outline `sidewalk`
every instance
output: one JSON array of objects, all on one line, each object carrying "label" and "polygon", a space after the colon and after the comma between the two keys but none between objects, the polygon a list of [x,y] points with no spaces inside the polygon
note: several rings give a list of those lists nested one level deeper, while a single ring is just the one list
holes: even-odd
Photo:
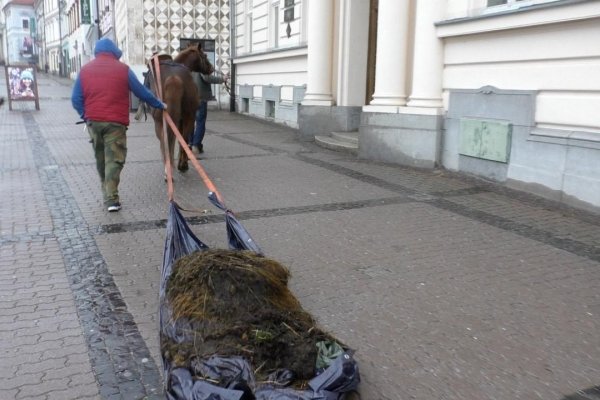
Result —
[{"label": "sidewalk", "polygon": [[[570,394],[600,385],[600,290],[600,215],[569,209],[541,199],[445,171],[422,171],[360,160],[296,140],[293,130],[225,112],[210,111],[202,163],[226,201],[266,254],[288,266],[292,273],[290,286],[303,305],[328,330],[355,349],[363,380],[361,387],[362,399],[433,399],[462,400],[501,399],[565,399]],[[11,113],[6,103],[0,111],[0,399],[162,399],[157,325],[158,289],[166,223],[167,197],[157,139],[151,121],[132,122],[128,134],[128,154],[120,188],[123,208],[118,214],[104,211],[92,151],[70,102],[70,82],[40,74],[40,112],[30,103],[19,103]],[[175,171],[175,197],[183,207],[208,210],[206,214],[188,214],[191,228],[210,247],[227,247],[222,214],[211,205],[198,175],[192,169],[184,174]]]}]

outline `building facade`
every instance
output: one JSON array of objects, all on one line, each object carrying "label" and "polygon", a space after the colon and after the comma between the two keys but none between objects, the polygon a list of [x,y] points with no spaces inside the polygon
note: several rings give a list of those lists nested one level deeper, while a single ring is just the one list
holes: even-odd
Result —
[{"label": "building facade", "polygon": [[[148,59],[155,52],[176,56],[180,49],[180,40],[202,40],[209,43],[211,60],[219,72],[230,73],[230,47],[229,0],[22,0],[0,0],[0,7],[7,10],[27,3],[27,9],[31,9],[35,16],[32,21],[37,28],[31,31],[39,51],[38,67],[43,70],[48,63],[49,72],[74,79],[83,65],[93,57],[94,45],[97,40],[104,37],[112,39],[123,52],[122,61],[130,65],[141,80]],[[0,61],[5,61],[8,47],[5,12],[0,14],[0,39],[3,44],[0,48]],[[215,87],[218,100],[229,102],[228,93]],[[18,30],[21,34],[21,27],[11,26],[11,32]]]},{"label": "building facade", "polygon": [[576,206],[596,210],[600,208],[600,78],[600,1],[593,0],[236,0],[233,12],[235,16],[234,36],[237,106],[241,112],[293,126],[308,140],[335,132],[353,132],[358,138],[358,157],[424,168],[442,167],[486,178]]},{"label": "building facade", "polygon": [[[129,50],[130,64],[144,69],[146,61],[155,53],[175,55],[180,51],[181,39],[196,40],[204,40],[207,45],[205,49],[216,70],[222,73],[230,73],[230,0],[143,0],[143,9],[137,13],[143,24],[133,23],[129,17],[128,35],[136,40],[129,40]],[[214,87],[214,93],[219,105],[223,103],[229,104],[229,96],[224,87],[219,85]],[[119,31],[126,29],[124,23]],[[130,16],[134,10],[129,10]]]},{"label": "building facade", "polygon": [[8,64],[35,64],[37,61],[37,52],[35,43],[35,39],[37,32],[34,5],[34,0],[10,0],[4,2],[2,8],[3,20],[3,52],[4,62]]},{"label": "building facade", "polygon": [[[143,74],[147,69],[146,63],[154,53],[176,56],[180,50],[181,40],[209,40],[213,46],[210,51],[211,60],[219,72],[229,73],[230,46],[229,41],[230,32],[229,21],[229,0],[92,0],[97,8],[97,26],[99,37],[107,37],[113,40],[123,52],[121,60],[129,65],[136,73],[139,79],[143,80]],[[222,86],[215,87],[216,97],[219,102],[228,103],[230,98]]]},{"label": "building facade", "polygon": [[[307,19],[307,0],[283,1],[266,1],[234,0],[232,13],[236,17],[233,31],[235,76],[238,111],[273,120],[297,128],[299,104],[305,96],[307,79],[308,30],[306,25]],[[329,54],[323,61],[327,63],[333,57]],[[325,42],[331,43],[330,39],[323,38]]]}]

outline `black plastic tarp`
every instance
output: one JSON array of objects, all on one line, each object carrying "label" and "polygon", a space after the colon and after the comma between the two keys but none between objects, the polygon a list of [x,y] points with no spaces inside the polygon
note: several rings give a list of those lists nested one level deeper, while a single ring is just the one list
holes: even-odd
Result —
[{"label": "black plastic tarp", "polygon": [[[222,357],[217,355],[198,361],[194,367],[194,371],[200,371],[204,379],[195,379],[189,370],[182,368],[173,368],[168,359],[162,356],[165,384],[165,395],[168,400],[333,400],[342,399],[344,394],[357,388],[360,378],[358,367],[350,352],[344,352],[309,382],[307,390],[296,390],[285,386],[292,381],[292,376],[285,370],[278,371],[271,376],[268,384],[256,384],[252,367],[243,357]],[[185,320],[174,320],[166,294],[166,287],[175,261],[179,258],[197,251],[204,251],[209,247],[196,237],[189,227],[175,202],[170,202],[159,295],[159,318],[161,338],[166,338],[177,343],[184,343],[187,339],[184,333],[189,322]],[[209,193],[209,200],[218,208],[224,211],[229,246],[231,250],[250,250],[262,255],[261,250],[232,212],[224,206],[214,193]],[[212,382],[220,382],[218,386]]]}]

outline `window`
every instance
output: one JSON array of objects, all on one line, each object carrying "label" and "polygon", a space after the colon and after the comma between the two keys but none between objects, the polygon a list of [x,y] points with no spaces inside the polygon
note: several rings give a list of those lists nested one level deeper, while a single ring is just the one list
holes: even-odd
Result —
[{"label": "window", "polygon": [[279,30],[280,26],[279,19],[279,1],[275,1],[272,3],[269,28],[270,32],[270,37],[269,44],[271,48],[277,48],[279,45]]},{"label": "window", "polygon": [[265,103],[265,116],[268,118],[275,118],[275,101],[271,100],[266,100]]},{"label": "window", "polygon": [[29,19],[22,19],[22,28],[28,30],[29,28]]}]

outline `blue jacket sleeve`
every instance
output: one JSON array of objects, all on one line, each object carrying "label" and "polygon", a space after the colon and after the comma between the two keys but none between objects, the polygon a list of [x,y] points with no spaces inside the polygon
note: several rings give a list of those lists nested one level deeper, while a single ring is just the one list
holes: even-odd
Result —
[{"label": "blue jacket sleeve", "polygon": [[148,103],[151,107],[160,109],[164,109],[163,103],[159,100],[144,86],[140,83],[135,74],[130,68],[128,74],[128,80],[129,88],[138,98],[144,102]]},{"label": "blue jacket sleeve", "polygon": [[73,87],[71,98],[72,106],[78,113],[81,119],[85,119],[85,114],[83,94],[81,83],[79,76],[78,76]]}]

